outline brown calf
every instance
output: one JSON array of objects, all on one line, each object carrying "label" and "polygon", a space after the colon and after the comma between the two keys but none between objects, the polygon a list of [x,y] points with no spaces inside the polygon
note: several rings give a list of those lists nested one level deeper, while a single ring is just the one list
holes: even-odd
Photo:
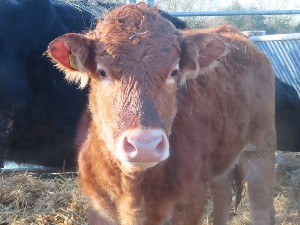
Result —
[{"label": "brown calf", "polygon": [[89,217],[89,224],[108,225],[200,225],[205,198],[205,187],[208,182],[211,186],[214,199],[214,225],[227,224],[231,194],[230,174],[235,165],[239,166],[248,184],[252,219],[256,225],[265,225],[273,223],[273,199],[275,131],[274,126],[274,78],[271,66],[267,58],[257,50],[251,42],[232,27],[226,26],[211,30],[178,31],[172,24],[161,17],[155,8],[149,8],[144,4],[118,7],[101,20],[94,30],[84,35],[78,34],[68,34],[55,39],[49,46],[48,53],[58,67],[65,71],[67,80],[79,82],[82,87],[90,80],[89,108],[92,115],[89,130],[85,126],[86,139],[80,150],[79,159],[80,185],[83,191],[90,199],[93,207]]}]

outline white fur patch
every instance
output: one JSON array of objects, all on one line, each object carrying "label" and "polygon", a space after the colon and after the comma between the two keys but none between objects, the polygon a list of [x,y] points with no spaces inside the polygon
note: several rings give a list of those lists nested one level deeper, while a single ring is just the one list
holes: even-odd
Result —
[{"label": "white fur patch", "polygon": [[76,71],[78,72],[73,71],[71,72],[66,72],[65,75],[65,79],[70,82],[73,83],[77,84],[81,90],[82,89],[85,88],[88,84],[89,80],[89,76],[86,74],[82,72]]},{"label": "white fur patch", "polygon": [[171,78],[169,78],[166,80],[166,84],[170,85],[175,83],[175,79]]}]

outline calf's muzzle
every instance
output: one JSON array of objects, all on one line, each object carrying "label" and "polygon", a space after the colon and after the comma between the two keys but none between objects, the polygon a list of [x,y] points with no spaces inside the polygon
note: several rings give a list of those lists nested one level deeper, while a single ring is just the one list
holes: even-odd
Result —
[{"label": "calf's muzzle", "polygon": [[116,156],[124,165],[133,167],[148,168],[154,166],[159,162],[165,160],[169,155],[169,142],[167,137],[164,131],[159,129],[131,129],[133,130],[128,130],[123,133],[117,142],[117,147]]}]

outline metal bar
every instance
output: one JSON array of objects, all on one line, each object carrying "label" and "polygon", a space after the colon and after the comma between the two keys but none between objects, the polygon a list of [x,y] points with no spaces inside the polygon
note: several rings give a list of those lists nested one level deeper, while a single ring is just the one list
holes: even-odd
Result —
[{"label": "metal bar", "polygon": [[299,40],[300,38],[300,33],[293,33],[289,34],[282,34],[268,35],[258,36],[254,36],[250,37],[251,40],[255,42],[258,41],[268,41],[285,40]]},{"label": "metal bar", "polygon": [[[299,47],[300,45],[300,41],[298,40],[294,40],[292,41],[287,41],[285,44],[289,46],[290,51],[288,52],[290,53],[294,63],[296,64],[296,70],[297,70],[295,74],[300,74],[300,61],[299,63],[300,55],[300,51]],[[299,76],[297,76],[298,81],[299,80]],[[299,90],[300,92],[300,89]]]},{"label": "metal bar", "polygon": [[205,12],[169,12],[170,15],[180,17],[200,16],[227,16],[246,15],[283,15],[300,14],[300,10],[260,10],[254,11],[239,10],[235,11],[225,11]]}]

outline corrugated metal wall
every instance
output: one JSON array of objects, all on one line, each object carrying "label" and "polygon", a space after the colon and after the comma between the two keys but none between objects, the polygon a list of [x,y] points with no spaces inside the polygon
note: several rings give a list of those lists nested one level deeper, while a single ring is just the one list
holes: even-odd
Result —
[{"label": "corrugated metal wall", "polygon": [[266,54],[270,59],[272,63],[276,76],[285,82],[293,86],[297,91],[300,97],[300,34],[298,33],[296,34],[269,35],[261,36],[255,36],[250,38],[260,50]]}]

